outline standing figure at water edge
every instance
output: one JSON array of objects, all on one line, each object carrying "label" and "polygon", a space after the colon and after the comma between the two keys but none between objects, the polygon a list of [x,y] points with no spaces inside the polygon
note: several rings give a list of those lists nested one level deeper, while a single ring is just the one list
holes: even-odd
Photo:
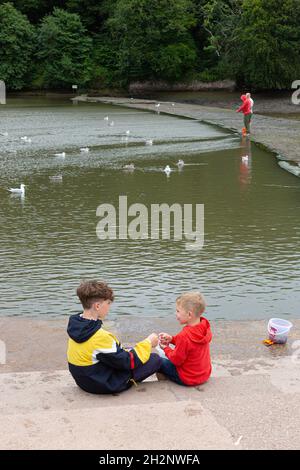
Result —
[{"label": "standing figure at water edge", "polygon": [[249,98],[251,105],[251,115],[253,115],[254,100],[251,98],[251,93],[246,93],[246,96],[248,100]]},{"label": "standing figure at water edge", "polygon": [[250,126],[252,114],[252,108],[253,104],[252,105],[251,101],[253,102],[253,100],[249,98],[248,99],[246,95],[241,95],[241,99],[244,103],[235,111],[238,112],[243,112],[244,116],[244,126],[246,130],[246,134],[250,135]]}]

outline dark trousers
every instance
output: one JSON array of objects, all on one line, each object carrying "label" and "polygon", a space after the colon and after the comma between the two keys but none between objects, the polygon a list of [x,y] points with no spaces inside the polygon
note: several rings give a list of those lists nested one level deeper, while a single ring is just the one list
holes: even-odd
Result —
[{"label": "dark trousers", "polygon": [[250,114],[246,115],[244,115],[244,125],[247,131],[247,133],[250,133],[250,124],[252,116],[251,112]]},{"label": "dark trousers", "polygon": [[158,371],[160,369],[162,360],[160,356],[157,354],[151,353],[150,356],[149,360],[144,364],[139,366],[135,369],[133,371],[133,379],[137,382],[141,382]]},{"label": "dark trousers", "polygon": [[162,373],[163,374],[169,379],[174,382],[181,385],[185,385],[180,378],[178,374],[177,370],[175,366],[170,360],[162,358],[161,366],[158,372]]}]

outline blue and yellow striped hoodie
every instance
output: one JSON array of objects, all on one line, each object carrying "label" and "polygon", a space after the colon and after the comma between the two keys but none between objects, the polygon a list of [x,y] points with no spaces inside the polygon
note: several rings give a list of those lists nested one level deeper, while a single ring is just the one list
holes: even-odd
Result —
[{"label": "blue and yellow striped hoodie", "polygon": [[80,388],[87,392],[98,394],[113,393],[120,392],[130,387],[132,383],[133,373],[134,369],[148,361],[151,351],[151,345],[150,341],[146,340],[137,343],[135,347],[129,350],[124,349],[119,341],[114,335],[103,328],[101,320],[90,320],[82,318],[81,314],[77,314],[70,317],[67,331],[69,336],[68,349],[67,353],[69,369],[75,381]]}]

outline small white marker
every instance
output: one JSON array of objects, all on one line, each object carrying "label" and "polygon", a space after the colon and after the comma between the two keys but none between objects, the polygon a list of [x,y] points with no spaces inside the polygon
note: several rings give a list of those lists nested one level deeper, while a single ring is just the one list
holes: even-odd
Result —
[{"label": "small white marker", "polygon": [[241,435],[234,444],[236,446],[238,446],[240,443],[243,436]]}]

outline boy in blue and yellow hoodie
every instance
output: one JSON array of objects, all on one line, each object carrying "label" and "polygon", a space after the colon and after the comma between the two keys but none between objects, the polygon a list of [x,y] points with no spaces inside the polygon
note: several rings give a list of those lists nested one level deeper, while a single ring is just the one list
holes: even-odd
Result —
[{"label": "boy in blue and yellow hoodie", "polygon": [[94,280],[81,283],[77,290],[77,294],[83,306],[83,313],[70,316],[68,327],[69,338],[67,355],[70,372],[78,386],[85,391],[96,394],[116,393],[128,389],[134,381],[140,382],[156,372],[160,368],[161,358],[156,354],[151,353],[152,347],[156,347],[158,343],[158,336],[154,333],[150,334],[146,339],[136,344],[134,348],[127,350],[123,348],[120,342],[114,335],[103,328],[102,321],[107,315],[114,298],[113,290],[104,282]]}]

